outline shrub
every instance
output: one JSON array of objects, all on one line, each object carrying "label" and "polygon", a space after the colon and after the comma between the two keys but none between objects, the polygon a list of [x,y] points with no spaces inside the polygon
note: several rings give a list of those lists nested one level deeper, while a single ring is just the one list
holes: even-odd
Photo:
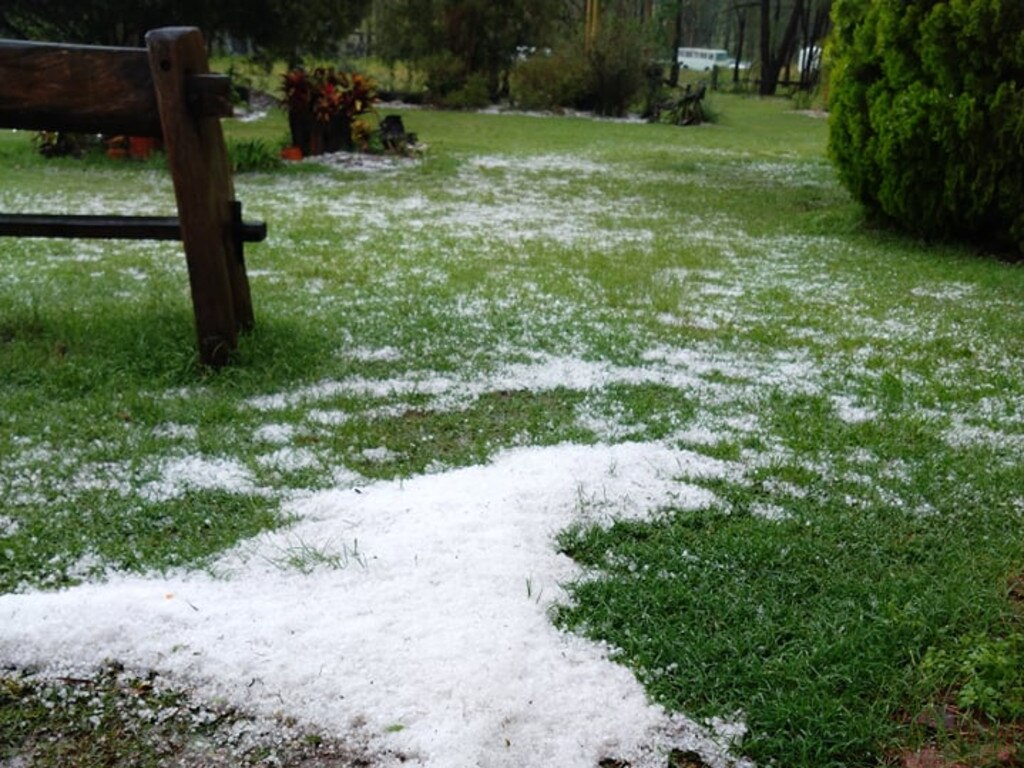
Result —
[{"label": "shrub", "polygon": [[643,51],[645,46],[642,32],[637,25],[621,21],[603,26],[588,55],[587,106],[602,115],[621,116],[626,112],[645,84]]},{"label": "shrub", "polygon": [[229,140],[227,144],[228,155],[233,173],[276,170],[282,163],[277,149],[264,141],[257,139],[253,140]]},{"label": "shrub", "polygon": [[620,116],[626,113],[646,85],[643,36],[637,26],[624,22],[605,26],[587,52],[580,43],[557,53],[536,55],[518,64],[509,78],[513,103],[524,109],[551,109],[569,107],[591,110],[601,115]]},{"label": "shrub", "polygon": [[540,53],[517,63],[510,75],[510,92],[512,102],[519,108],[529,110],[548,110],[579,105],[586,98],[588,79],[588,65],[581,49],[577,48],[549,54]]},{"label": "shrub", "polygon": [[979,633],[960,638],[951,650],[941,650],[934,647],[928,649],[920,665],[922,683],[934,689],[939,689],[954,681],[957,706],[965,710],[972,710],[989,718],[1004,719],[1018,719],[1024,717],[1024,635],[1012,634],[1004,638],[995,638]]},{"label": "shrub", "polygon": [[449,51],[430,56],[421,62],[429,102],[435,105],[455,109],[475,109],[487,106],[491,103],[491,95],[488,80],[483,72],[471,72],[461,60]]},{"label": "shrub", "polygon": [[488,106],[491,102],[487,78],[483,73],[476,72],[469,75],[461,86],[450,92],[442,99],[442,106],[454,109],[478,109]]},{"label": "shrub", "polygon": [[921,236],[971,238],[1024,252],[1024,72],[1024,2],[1010,0],[837,0],[833,8],[835,32],[831,56],[830,132],[829,149],[844,185],[869,208]]},{"label": "shrub", "polygon": [[98,141],[96,137],[91,135],[65,132],[41,131],[33,135],[33,142],[39,154],[47,158],[58,157],[74,157],[79,158],[83,156],[92,148],[98,146]]},{"label": "shrub", "polygon": [[438,105],[443,105],[448,97],[466,85],[468,73],[462,61],[449,52],[443,52],[425,58],[421,63],[428,100],[432,103]]},{"label": "shrub", "polygon": [[236,106],[248,106],[251,100],[252,94],[255,89],[254,84],[254,79],[240,68],[234,60],[231,61],[225,74],[229,77],[231,85],[230,96],[232,104]]},{"label": "shrub", "polygon": [[464,84],[466,77],[465,66],[457,57],[448,52],[443,52],[428,57],[422,60],[421,65],[423,70],[424,82],[427,91],[437,96],[441,97],[456,90]]}]

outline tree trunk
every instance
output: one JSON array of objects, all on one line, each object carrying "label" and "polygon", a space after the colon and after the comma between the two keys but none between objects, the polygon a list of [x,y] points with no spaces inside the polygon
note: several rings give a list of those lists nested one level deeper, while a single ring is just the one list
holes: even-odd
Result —
[{"label": "tree trunk", "polygon": [[761,74],[759,94],[763,96],[774,95],[777,90],[779,74],[791,58],[799,27],[799,22],[803,12],[804,0],[795,0],[787,25],[777,48],[773,49],[771,42],[771,0],[761,0],[761,49],[760,53],[761,65]]},{"label": "tree trunk", "polygon": [[774,93],[777,76],[777,70],[772,78],[773,66],[771,44],[771,0],[761,0],[760,15],[760,50],[761,72],[759,91],[760,95],[769,95]]},{"label": "tree trunk", "polygon": [[670,72],[669,85],[674,88],[678,86],[680,71],[679,55],[678,52],[683,42],[683,0],[677,0],[674,24],[674,31],[672,47],[672,64]]},{"label": "tree trunk", "polygon": [[600,9],[599,4],[600,0],[586,0],[585,11],[585,37],[584,35],[585,48],[588,52],[592,50],[599,31]]},{"label": "tree trunk", "polygon": [[801,24],[802,40],[802,47],[805,52],[800,74],[801,80],[801,87],[807,90],[811,90],[818,84],[822,62],[822,41],[828,31],[830,20],[828,4],[814,6],[814,0],[808,0],[810,4],[805,10]]},{"label": "tree trunk", "polygon": [[737,16],[737,41],[733,75],[733,84],[739,84],[739,78],[740,64],[744,53],[746,24],[747,18],[746,9],[741,9],[737,6],[736,10]]}]

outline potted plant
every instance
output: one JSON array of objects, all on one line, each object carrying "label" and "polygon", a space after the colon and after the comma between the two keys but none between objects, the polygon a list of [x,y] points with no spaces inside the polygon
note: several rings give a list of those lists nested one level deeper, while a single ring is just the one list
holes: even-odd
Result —
[{"label": "potted plant", "polygon": [[343,150],[352,151],[355,147],[353,139],[353,124],[359,116],[372,112],[377,99],[374,83],[361,74],[338,72],[331,68],[320,67],[309,73],[300,68],[284,74],[285,105],[288,113],[293,146],[299,147],[304,155],[312,155]]}]

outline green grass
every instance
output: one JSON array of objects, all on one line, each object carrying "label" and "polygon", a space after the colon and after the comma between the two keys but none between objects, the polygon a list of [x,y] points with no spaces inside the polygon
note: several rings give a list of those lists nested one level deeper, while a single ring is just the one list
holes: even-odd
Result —
[{"label": "green grass", "polygon": [[[980,630],[1001,633],[1020,624],[1006,598],[1007,581],[1020,563],[1020,509],[1013,496],[1023,479],[1019,466],[1002,466],[991,456],[985,491],[977,487],[978,457],[943,455],[941,438],[921,423],[890,421],[884,433],[837,424],[820,402],[779,398],[767,404],[793,454],[790,459],[747,474],[748,484],[718,486],[722,508],[668,516],[656,524],[618,524],[610,530],[573,531],[562,536],[564,551],[602,575],[574,587],[575,604],[559,611],[559,621],[609,640],[627,663],[638,669],[655,698],[670,707],[709,716],[743,710],[752,733],[746,748],[759,762],[784,757],[787,765],[870,765],[877,757],[878,744],[895,738],[900,724],[893,714],[915,702],[916,668],[928,651]],[[881,467],[910,463],[910,477],[869,487],[863,462],[848,459],[870,445]],[[830,456],[826,477],[799,461],[805,457]],[[784,519],[765,522],[765,510],[778,510]],[[1009,690],[1019,706],[1021,689]],[[904,508],[905,500],[921,506],[918,510]]]},{"label": "green grass", "polygon": [[[926,708],[956,702],[969,722],[1020,719],[1023,600],[1013,589],[1024,568],[1024,272],[965,247],[921,243],[871,226],[837,183],[824,154],[827,124],[788,109],[786,102],[715,95],[716,124],[686,129],[583,119],[407,111],[405,124],[430,146],[425,159],[371,174],[308,164],[236,176],[247,217],[267,219],[271,238],[247,250],[257,320],[232,366],[214,373],[197,364],[184,266],[178,245],[1,240],[0,288],[0,589],[62,586],[106,572],[200,568],[238,540],[283,523],[279,501],[296,490],[478,464],[505,447],[605,440],[663,440],[729,463],[728,479],[700,480],[719,500],[704,511],[667,511],[655,521],[564,532],[559,544],[587,569],[554,619],[564,626],[610,642],[659,703],[701,717],[741,715],[751,730],[740,750],[763,764],[810,767],[876,765],[939,738],[913,721]],[[26,134],[0,133],[0,210],[170,212],[174,199],[160,162],[45,161],[32,154]],[[246,481],[233,487],[167,486],[168,467],[192,456],[228,468]],[[533,384],[523,370],[570,358],[604,372],[592,379]],[[226,122],[234,141],[277,143],[286,131],[283,113],[257,122]],[[303,567],[339,567],[351,544],[283,554]],[[20,726],[2,726],[0,745],[17,742]],[[978,737],[952,734],[954,748],[974,745]]]}]

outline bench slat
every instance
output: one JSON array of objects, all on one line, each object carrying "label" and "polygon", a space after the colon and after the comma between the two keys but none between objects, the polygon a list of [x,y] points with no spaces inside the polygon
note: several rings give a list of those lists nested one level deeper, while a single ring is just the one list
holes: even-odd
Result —
[{"label": "bench slat", "polygon": [[[143,49],[66,45],[20,41],[0,40],[0,69],[5,75],[0,81],[0,126],[9,128],[150,136],[161,136],[161,126],[148,53]],[[186,99],[189,110],[196,117],[230,117],[233,111],[230,99],[230,79],[223,75],[203,73],[186,75]]]},{"label": "bench slat", "polygon": [[147,52],[143,49],[83,46],[0,40],[0,126],[31,130],[46,130],[150,136],[161,136],[161,131],[156,99]]},{"label": "bench slat", "polygon": [[[182,240],[182,235],[178,217],[19,214],[0,214],[0,236],[55,238],[160,240]],[[241,222],[237,234],[243,242],[262,242],[266,236],[266,226],[264,222]]]}]

